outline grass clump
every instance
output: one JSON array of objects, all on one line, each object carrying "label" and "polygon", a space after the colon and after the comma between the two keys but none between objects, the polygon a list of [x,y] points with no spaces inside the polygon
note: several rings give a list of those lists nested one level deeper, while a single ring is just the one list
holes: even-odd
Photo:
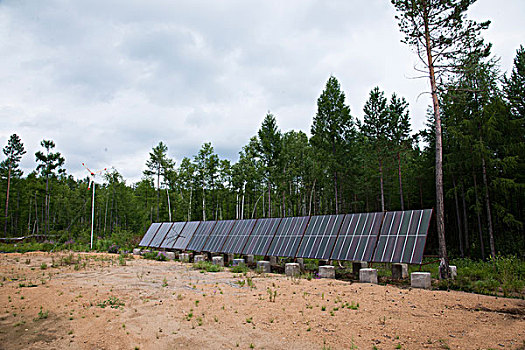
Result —
[{"label": "grass clump", "polygon": [[210,262],[206,261],[200,261],[198,262],[193,264],[193,267],[194,269],[208,272],[219,272],[223,271],[223,267],[219,266],[220,265],[215,265]]},{"label": "grass clump", "polygon": [[106,308],[106,306],[108,306],[115,309],[119,309],[121,306],[125,306],[125,302],[124,304],[119,298],[113,296],[109,298],[108,299],[98,303],[97,306],[101,307],[102,308]]},{"label": "grass clump", "polygon": [[233,273],[246,273],[250,270],[244,265],[238,265],[230,268],[230,271]]}]

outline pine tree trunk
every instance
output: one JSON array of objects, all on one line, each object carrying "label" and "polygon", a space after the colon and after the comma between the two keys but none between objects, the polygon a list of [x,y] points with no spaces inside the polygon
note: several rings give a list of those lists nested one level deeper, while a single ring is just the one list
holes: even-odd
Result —
[{"label": "pine tree trunk", "polygon": [[156,221],[159,222],[160,220],[159,212],[160,206],[160,169],[158,169],[157,176],[157,202],[156,217]]},{"label": "pine tree trunk", "polygon": [[457,191],[455,176],[453,176],[452,179],[453,180],[454,194],[456,210],[457,225],[458,231],[458,236],[460,252],[461,257],[463,258],[464,256],[463,237],[461,225],[461,221],[459,205]]},{"label": "pine tree trunk", "polygon": [[399,186],[400,202],[401,206],[401,210],[404,211],[404,199],[403,192],[402,179],[401,160],[401,156],[400,151],[397,152],[398,164],[398,172]]},{"label": "pine tree trunk", "polygon": [[385,212],[384,190],[383,175],[383,171],[382,160],[383,159],[379,158],[379,164],[380,182],[380,186],[381,204],[381,211],[384,212]]},{"label": "pine tree trunk", "polygon": [[468,220],[466,202],[464,190],[464,185],[463,183],[461,187],[462,195],[463,215],[464,234],[465,246],[466,253],[467,257],[470,257],[470,247],[468,229]]},{"label": "pine tree trunk", "polygon": [[46,176],[46,190],[45,205],[45,209],[44,207],[45,212],[44,235],[45,233],[46,237],[49,232],[49,198],[48,185],[49,183],[48,176]]},{"label": "pine tree trunk", "polygon": [[206,212],[205,205],[206,207],[205,200],[205,190],[203,186],[203,194],[202,205],[202,209],[203,221],[206,221]]},{"label": "pine tree trunk", "polygon": [[8,213],[9,201],[10,187],[11,167],[10,163],[9,162],[8,171],[7,185],[6,202],[5,208],[4,227],[4,237],[7,237],[7,229]]},{"label": "pine tree trunk", "polygon": [[485,200],[487,215],[488,228],[489,236],[489,241],[491,253],[492,258],[495,258],[496,254],[495,247],[493,230],[491,214],[490,201],[488,183],[486,168],[486,163],[483,154],[481,158],[482,160],[482,171],[485,190]]},{"label": "pine tree trunk", "polygon": [[271,208],[271,185],[269,179],[268,182],[268,217],[270,218],[272,217]]},{"label": "pine tree trunk", "polygon": [[445,279],[450,278],[450,274],[449,265],[446,247],[444,216],[444,201],[442,151],[442,135],[439,102],[437,94],[437,86],[435,76],[433,60],[431,49],[431,45],[428,18],[428,7],[425,7],[424,18],[425,41],[431,89],[435,122],[436,154],[435,170],[436,172],[436,218],[438,238],[440,263],[440,278]]},{"label": "pine tree trunk", "polygon": [[482,229],[481,216],[479,212],[479,200],[477,186],[477,181],[475,173],[473,173],[474,186],[475,192],[476,208],[476,212],[478,224],[478,229],[480,244],[481,255],[483,260],[485,260],[485,252],[483,238]]}]

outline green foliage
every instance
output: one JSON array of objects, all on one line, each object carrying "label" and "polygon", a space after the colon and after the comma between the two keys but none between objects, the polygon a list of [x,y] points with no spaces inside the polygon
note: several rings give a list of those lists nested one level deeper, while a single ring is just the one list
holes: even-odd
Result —
[{"label": "green foliage", "polygon": [[157,252],[153,251],[151,252],[147,252],[142,255],[143,258],[146,259],[160,261],[166,261],[167,259],[164,253],[162,252]]},{"label": "green foliage", "polygon": [[102,301],[97,304],[98,307],[105,308],[108,306],[111,308],[115,309],[119,309],[121,307],[125,306],[125,303],[123,302],[118,298],[114,296],[110,296],[107,300]]},{"label": "green foliage", "polygon": [[249,268],[244,265],[236,265],[238,266],[233,266],[230,268],[230,272],[235,273],[245,273],[249,271]]},{"label": "green foliage", "polygon": [[205,261],[200,261],[198,262],[193,264],[193,268],[197,270],[200,270],[208,272],[220,272],[224,270],[222,266],[212,264],[211,262]]},{"label": "green foliage", "polygon": [[525,261],[521,260],[515,256],[497,257],[486,262],[467,259],[456,259],[450,263],[457,266],[458,275],[455,280],[440,281],[438,287],[442,289],[451,289],[460,290],[482,294],[523,297],[525,293]]}]

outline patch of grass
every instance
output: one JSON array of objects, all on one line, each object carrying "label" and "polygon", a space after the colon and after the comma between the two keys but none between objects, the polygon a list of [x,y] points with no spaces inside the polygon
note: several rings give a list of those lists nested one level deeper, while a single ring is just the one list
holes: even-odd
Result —
[{"label": "patch of grass", "polygon": [[193,264],[193,268],[197,270],[199,270],[213,273],[215,272],[219,272],[223,271],[223,267],[219,266],[220,265],[215,265],[210,262],[206,261],[200,261],[198,262]]},{"label": "patch of grass", "polygon": [[248,267],[247,267],[244,265],[238,265],[230,268],[230,272],[235,273],[245,273],[249,271]]},{"label": "patch of grass", "polygon": [[168,283],[166,278],[165,276],[162,283],[162,287],[167,287],[168,285]]},{"label": "patch of grass", "polygon": [[47,319],[49,314],[49,310],[43,311],[43,307],[41,306],[36,318],[33,320],[36,321],[43,319]]},{"label": "patch of grass", "polygon": [[121,300],[114,296],[113,296],[109,298],[108,299],[98,303],[97,306],[101,307],[102,308],[106,308],[106,306],[110,306],[111,308],[118,309],[122,306],[125,306],[125,302],[124,304]]},{"label": "patch of grass", "polygon": [[120,254],[118,259],[120,267],[121,266],[125,266],[126,264],[126,258],[125,254]]},{"label": "patch of grass", "polygon": [[47,267],[48,267],[46,263],[42,263],[40,266],[40,269],[43,270],[47,269]]},{"label": "patch of grass", "polygon": [[253,317],[250,317],[246,319],[246,323],[252,323],[253,319]]}]

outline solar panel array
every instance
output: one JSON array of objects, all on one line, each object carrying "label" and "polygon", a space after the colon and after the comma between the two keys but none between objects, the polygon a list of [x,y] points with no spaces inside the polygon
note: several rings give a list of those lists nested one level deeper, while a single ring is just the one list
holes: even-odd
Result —
[{"label": "solar panel array", "polygon": [[402,211],[296,217],[214,221],[200,221],[165,223],[153,223],[147,231],[139,245],[145,247],[219,253],[230,253],[237,254],[335,260],[421,264],[432,213],[432,209]]}]

